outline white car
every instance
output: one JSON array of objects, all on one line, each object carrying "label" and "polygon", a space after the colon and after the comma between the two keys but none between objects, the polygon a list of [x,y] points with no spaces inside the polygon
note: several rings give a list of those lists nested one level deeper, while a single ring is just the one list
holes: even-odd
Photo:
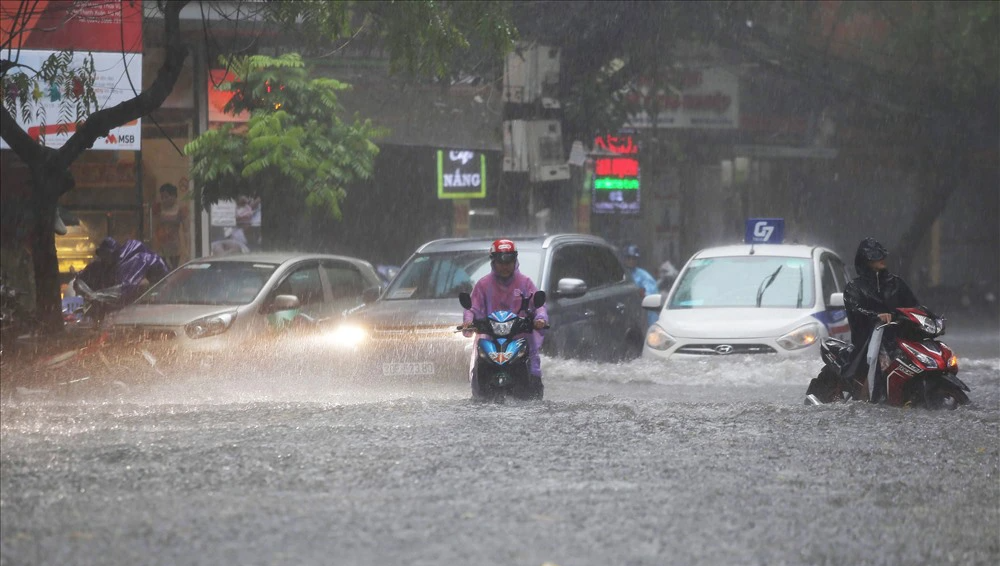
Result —
[{"label": "white car", "polygon": [[782,356],[818,356],[819,341],[828,336],[849,340],[850,332],[843,301],[843,291],[849,279],[843,262],[834,251],[818,246],[773,244],[745,244],[704,249],[693,255],[684,267],[667,296],[657,294],[646,296],[643,301],[643,308],[659,311],[659,319],[647,331],[642,356],[648,359],[662,359],[684,357],[768,354]]}]

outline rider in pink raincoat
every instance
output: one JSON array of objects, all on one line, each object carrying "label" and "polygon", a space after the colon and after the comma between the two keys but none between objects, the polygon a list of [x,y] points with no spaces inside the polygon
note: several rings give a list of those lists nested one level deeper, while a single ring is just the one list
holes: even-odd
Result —
[{"label": "rider in pink raincoat", "polygon": [[[508,239],[499,239],[494,241],[490,249],[491,273],[483,277],[476,283],[471,295],[472,307],[464,312],[464,322],[467,326],[474,319],[482,319],[495,310],[506,310],[520,314],[523,297],[530,297],[538,290],[533,281],[518,270],[517,251],[514,242]],[[535,329],[528,338],[529,360],[529,387],[537,398],[541,399],[543,390],[539,353],[543,340],[541,329],[547,325],[547,309],[543,306],[536,309],[534,324]],[[475,374],[475,352],[473,355],[470,376],[474,395],[478,394],[478,385]],[[473,332],[465,330],[465,336],[472,336]]]}]

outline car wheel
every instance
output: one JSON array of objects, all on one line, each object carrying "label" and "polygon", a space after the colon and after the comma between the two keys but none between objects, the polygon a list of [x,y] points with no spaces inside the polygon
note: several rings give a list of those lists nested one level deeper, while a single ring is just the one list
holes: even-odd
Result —
[{"label": "car wheel", "polygon": [[612,354],[612,362],[627,362],[639,358],[642,353],[642,340],[633,333],[629,333],[619,345],[614,350]]}]

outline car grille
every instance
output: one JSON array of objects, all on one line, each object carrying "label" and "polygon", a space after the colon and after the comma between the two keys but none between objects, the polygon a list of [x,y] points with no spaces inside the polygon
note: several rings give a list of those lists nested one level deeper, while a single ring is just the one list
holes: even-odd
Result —
[{"label": "car grille", "polygon": [[675,353],[679,354],[698,355],[734,355],[757,354],[773,354],[777,352],[771,347],[765,344],[726,344],[690,344],[680,347]]},{"label": "car grille", "polygon": [[116,340],[128,343],[141,342],[164,341],[172,340],[176,338],[174,330],[136,327],[119,327],[114,329],[114,337]]}]

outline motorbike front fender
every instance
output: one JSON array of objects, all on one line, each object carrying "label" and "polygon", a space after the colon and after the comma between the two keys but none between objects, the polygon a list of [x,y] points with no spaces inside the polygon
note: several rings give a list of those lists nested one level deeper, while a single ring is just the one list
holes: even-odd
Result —
[{"label": "motorbike front fender", "polygon": [[962,390],[967,392],[971,392],[971,389],[953,373],[942,373],[942,378],[951,383]]}]

